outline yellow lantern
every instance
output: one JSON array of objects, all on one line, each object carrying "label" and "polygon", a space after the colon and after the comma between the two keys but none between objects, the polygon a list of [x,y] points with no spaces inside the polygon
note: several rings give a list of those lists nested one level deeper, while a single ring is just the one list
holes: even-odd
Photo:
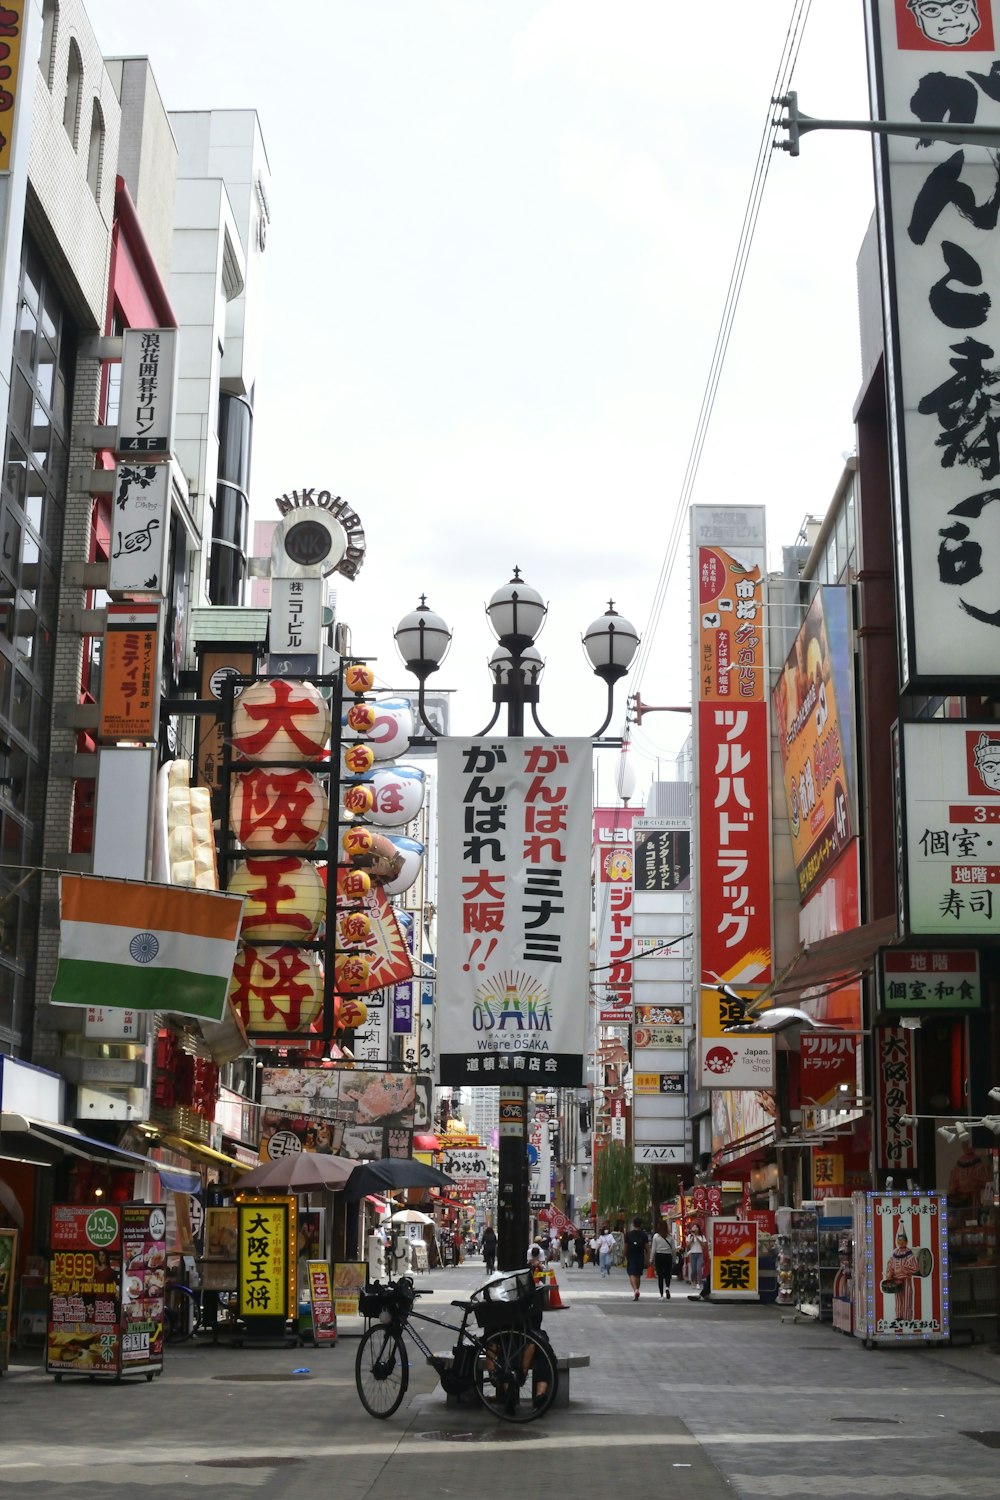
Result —
[{"label": "yellow lantern", "polygon": [[371,934],[371,920],[365,913],[358,911],[349,911],[340,915],[338,919],[338,929],[339,939],[342,946],[350,946],[364,944]]},{"label": "yellow lantern", "polygon": [[347,996],[340,999],[337,1016],[337,1023],[338,1029],[347,1030],[354,1030],[363,1025],[367,1019],[368,1010],[364,1001],[352,996]]},{"label": "yellow lantern", "polygon": [[335,977],[337,988],[345,994],[363,992],[367,988],[371,966],[369,958],[362,954],[341,954],[335,960]]},{"label": "yellow lantern", "polygon": [[375,753],[370,745],[359,744],[345,746],[344,753],[344,765],[347,772],[354,775],[365,775],[370,771],[375,761]]},{"label": "yellow lantern", "polygon": [[321,782],[305,768],[286,770],[258,768],[235,777],[230,815],[230,826],[238,842],[247,849],[283,848],[296,849],[312,849],[327,830],[329,819],[329,800]]},{"label": "yellow lantern", "polygon": [[342,846],[348,858],[362,857],[371,854],[375,837],[369,828],[362,826],[347,828],[342,837]]},{"label": "yellow lantern", "polygon": [[323,1003],[323,974],[318,955],[307,950],[278,946],[259,947],[240,944],[228,993],[249,1034],[273,1034],[281,1038],[306,1034],[321,1012]]},{"label": "yellow lantern", "polygon": [[244,940],[278,942],[284,939],[312,940],[323,920],[326,907],[326,892],[322,876],[313,861],[280,856],[274,859],[249,859],[236,867],[228,885],[229,893],[246,897],[241,933]]},{"label": "yellow lantern", "polygon": [[346,787],[343,797],[343,806],[345,811],[356,816],[362,817],[371,812],[374,806],[374,791],[372,787],[366,784],[358,784]]},{"label": "yellow lantern", "polygon": [[357,701],[347,711],[346,720],[349,727],[359,734],[368,734],[375,725],[377,716],[375,708],[371,704],[364,701]]},{"label": "yellow lantern", "polygon": [[312,683],[280,678],[269,681],[255,683],[246,688],[234,707],[231,743],[235,756],[254,760],[271,761],[319,760],[323,755],[330,740],[331,722],[329,705]]},{"label": "yellow lantern", "polygon": [[374,671],[364,663],[352,663],[345,668],[344,683],[348,692],[359,696],[371,691],[374,687]]},{"label": "yellow lantern", "polygon": [[355,899],[367,895],[371,888],[372,881],[366,872],[338,866],[337,875],[337,895],[349,899]]}]

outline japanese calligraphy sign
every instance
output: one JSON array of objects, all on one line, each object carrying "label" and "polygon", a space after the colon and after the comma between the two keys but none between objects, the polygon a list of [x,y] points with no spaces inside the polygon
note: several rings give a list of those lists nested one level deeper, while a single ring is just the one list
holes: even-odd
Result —
[{"label": "japanese calligraphy sign", "polygon": [[917,1146],[915,1125],[903,1122],[902,1116],[915,1114],[915,1070],[913,1050],[913,1032],[900,1027],[881,1027],[875,1029],[875,1064],[873,1085],[877,1131],[877,1165],[888,1170],[898,1169],[911,1170],[917,1167]]},{"label": "japanese calligraphy sign", "polygon": [[671,1049],[682,1048],[685,1044],[685,1030],[683,1025],[674,1026],[660,1025],[651,1026],[637,1025],[633,1029],[632,1038],[634,1048],[638,1050],[653,1049]]},{"label": "japanese calligraphy sign", "polygon": [[956,939],[1000,932],[1000,727],[995,723],[924,722],[901,725],[901,784],[903,819],[903,862],[906,930],[917,935],[947,935]]},{"label": "japanese calligraphy sign", "polygon": [[139,463],[122,459],[116,469],[112,513],[108,587],[110,592],[165,596],[167,583],[167,555],[170,527],[170,465],[166,463]]},{"label": "japanese calligraphy sign", "polygon": [[176,385],[178,333],[176,329],[126,329],[123,336],[119,417],[116,453],[134,455],[168,455],[172,448]]},{"label": "japanese calligraphy sign", "polygon": [[156,741],[158,733],[159,684],[159,609],[157,605],[113,604],[107,606],[102,674],[100,726],[99,733],[102,740]]},{"label": "japanese calligraphy sign", "polygon": [[854,1103],[858,1092],[859,1047],[857,1037],[833,1029],[810,1032],[804,1029],[800,1038],[800,1089],[803,1102],[813,1107],[827,1107],[838,1102],[845,1105]]},{"label": "japanese calligraphy sign", "polygon": [[801,902],[842,854],[853,832],[850,795],[850,689],[846,590],[821,588],[816,594],[771,696],[783,771],[786,803]]},{"label": "japanese calligraphy sign", "polygon": [[441,1170],[454,1179],[456,1187],[470,1193],[487,1192],[490,1166],[488,1149],[470,1150],[454,1150],[445,1144],[440,1160]]},{"label": "japanese calligraphy sign", "polygon": [[707,1223],[711,1258],[710,1283],[710,1294],[741,1300],[756,1300],[759,1296],[758,1265],[758,1223],[711,1217]]},{"label": "japanese calligraphy sign", "polygon": [[289,1315],[289,1279],[295,1264],[295,1199],[256,1198],[238,1203],[238,1302],[239,1316],[246,1319],[285,1318]]},{"label": "japanese calligraphy sign", "polygon": [[967,1010],[980,1008],[982,997],[978,952],[971,950],[884,950],[880,962],[881,1003],[886,1010],[912,1014],[925,1010]]},{"label": "japanese calligraphy sign", "polygon": [[441,1084],[449,1086],[530,1083],[580,1086],[586,1037],[589,960],[591,770],[592,748],[590,740],[543,741],[509,738],[492,741],[447,740],[439,748],[439,935],[437,1012]]},{"label": "japanese calligraphy sign", "polygon": [[[903,685],[910,690],[946,680],[950,692],[994,676],[1000,618],[996,595],[1000,542],[994,518],[1000,474],[1000,413],[995,396],[1000,352],[1000,244],[996,232],[1000,212],[993,152],[982,146],[880,135],[875,138],[876,200],[883,273],[891,467],[900,594],[900,656]],[[898,121],[1000,124],[1000,96],[991,67],[996,47],[995,0],[972,0],[960,5],[898,0],[866,0],[873,117]]]},{"label": "japanese calligraphy sign", "polygon": [[[691,512],[693,666],[698,698],[696,720],[696,846],[700,898],[699,965],[703,984],[722,980],[740,987],[765,985],[771,977],[769,750],[764,623],[764,514],[760,507],[693,507]],[[718,1033],[698,1032],[698,1085],[702,1087],[746,1087],[732,1074],[742,1054],[752,1050],[759,1063],[760,1039],[731,1037],[722,1049]],[[771,1085],[771,1073],[755,1077],[758,1088]]]}]

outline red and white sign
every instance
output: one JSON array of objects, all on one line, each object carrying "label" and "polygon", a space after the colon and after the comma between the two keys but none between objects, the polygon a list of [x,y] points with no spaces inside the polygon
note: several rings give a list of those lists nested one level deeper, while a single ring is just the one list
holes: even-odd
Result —
[{"label": "red and white sign", "polygon": [[980,1006],[982,997],[978,952],[971,950],[912,950],[896,949],[883,952],[881,983],[882,1002],[886,1009],[907,1014],[927,1009],[974,1009]]},{"label": "red and white sign", "polygon": [[870,1296],[873,1312],[871,1332],[881,1339],[887,1335],[903,1340],[946,1335],[949,1327],[944,1285],[946,1270],[944,1200],[935,1194],[903,1195],[874,1195],[870,1198],[872,1258]]},{"label": "red and white sign", "polygon": [[828,1107],[836,1102],[854,1105],[857,1093],[859,1048],[858,1038],[843,1032],[831,1029],[811,1032],[803,1030],[800,1039],[800,1086],[802,1101],[811,1107]]}]

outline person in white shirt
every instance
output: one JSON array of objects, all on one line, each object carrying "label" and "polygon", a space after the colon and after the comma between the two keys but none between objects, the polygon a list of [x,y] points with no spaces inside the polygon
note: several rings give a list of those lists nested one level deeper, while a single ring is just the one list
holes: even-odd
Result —
[{"label": "person in white shirt", "polygon": [[597,1240],[597,1247],[600,1269],[602,1277],[609,1277],[611,1271],[615,1249],[615,1240],[610,1228],[606,1226]]},{"label": "person in white shirt", "polygon": [[662,1220],[659,1228],[653,1235],[651,1245],[651,1254],[658,1281],[660,1297],[670,1299],[670,1287],[673,1271],[673,1246],[666,1223]]}]

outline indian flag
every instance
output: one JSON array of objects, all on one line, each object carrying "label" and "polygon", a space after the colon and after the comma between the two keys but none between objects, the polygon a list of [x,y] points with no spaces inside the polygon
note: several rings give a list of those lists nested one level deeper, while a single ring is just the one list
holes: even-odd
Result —
[{"label": "indian flag", "polygon": [[219,1021],[224,1016],[243,910],[243,898],[184,887],[63,874],[60,878],[60,939],[58,967],[50,1002],[58,1005],[95,1006],[171,1013]]}]

